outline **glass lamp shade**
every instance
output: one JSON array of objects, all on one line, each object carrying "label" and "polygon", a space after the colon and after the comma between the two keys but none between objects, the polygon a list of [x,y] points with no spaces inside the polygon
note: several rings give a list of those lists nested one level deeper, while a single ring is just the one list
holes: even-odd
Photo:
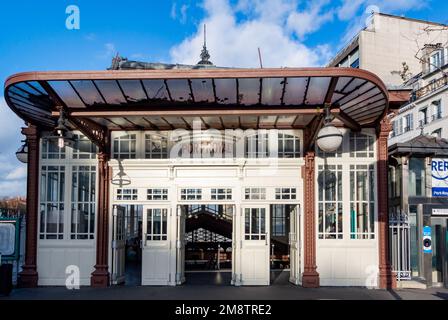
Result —
[{"label": "glass lamp shade", "polygon": [[316,142],[320,149],[325,152],[333,152],[337,150],[340,146],[342,142],[343,136],[340,130],[331,124],[327,124],[319,130]]},{"label": "glass lamp shade", "polygon": [[17,150],[16,155],[17,159],[21,162],[23,163],[27,163],[28,159],[28,148],[26,144],[24,144]]}]

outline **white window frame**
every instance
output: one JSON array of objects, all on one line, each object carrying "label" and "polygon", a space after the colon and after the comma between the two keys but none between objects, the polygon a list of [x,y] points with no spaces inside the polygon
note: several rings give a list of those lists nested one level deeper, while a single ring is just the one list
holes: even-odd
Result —
[{"label": "white window frame", "polygon": [[138,201],[138,189],[136,188],[117,188],[115,192],[116,192],[115,196],[115,200],[118,201]]},{"label": "white window frame", "polygon": [[203,190],[200,188],[191,187],[189,188],[181,188],[179,197],[181,201],[199,201],[203,200]]},{"label": "white window frame", "polygon": [[165,201],[169,200],[168,195],[168,188],[147,188],[146,191],[146,200],[151,201]]},{"label": "white window frame", "polygon": [[210,193],[211,200],[222,201],[228,200],[232,200],[233,196],[233,192],[232,188],[224,187],[219,187],[217,188],[211,188]]},{"label": "white window frame", "polygon": [[245,200],[266,200],[267,195],[267,191],[265,187],[244,187],[243,193],[244,191],[243,198]]},{"label": "white window frame", "polygon": [[297,188],[295,187],[276,187],[275,190],[275,200],[297,200]]}]

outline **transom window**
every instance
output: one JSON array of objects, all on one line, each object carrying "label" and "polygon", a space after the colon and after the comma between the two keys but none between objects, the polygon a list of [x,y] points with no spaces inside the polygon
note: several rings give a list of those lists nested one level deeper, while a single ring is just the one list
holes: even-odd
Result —
[{"label": "transom window", "polygon": [[269,147],[268,149],[269,143],[269,137],[267,133],[260,133],[246,137],[245,142],[245,151],[246,157],[251,158],[263,158],[268,157],[269,153]]},{"label": "transom window", "polygon": [[202,189],[190,188],[184,188],[186,189],[181,189],[181,200],[201,200],[202,198]]},{"label": "transom window", "polygon": [[296,188],[276,188],[275,191],[275,199],[279,199],[288,200],[296,199]]},{"label": "transom window", "polygon": [[41,147],[42,145],[41,158],[44,159],[65,159],[66,157],[66,147],[60,148],[58,146],[58,139],[56,138],[42,138],[42,142]]},{"label": "transom window", "polygon": [[167,137],[160,134],[145,134],[145,157],[151,159],[164,159],[168,157],[168,144]]},{"label": "transom window", "polygon": [[96,157],[97,149],[94,143],[91,142],[86,136],[79,134],[75,134],[74,136],[75,140],[73,148],[72,155],[73,159],[95,159]]},{"label": "transom window", "polygon": [[211,199],[214,200],[231,200],[232,198],[232,189],[230,188],[212,188],[211,191]]},{"label": "transom window", "polygon": [[127,134],[129,135],[125,135],[114,138],[113,145],[114,157],[118,159],[135,159],[136,157],[136,134]]},{"label": "transom window", "polygon": [[374,137],[372,136],[360,133],[350,132],[350,157],[374,157],[374,148],[373,150],[374,142]]},{"label": "transom window", "polygon": [[64,202],[65,180],[65,166],[41,166],[41,173],[40,204],[40,239],[63,239],[64,227]]},{"label": "transom window", "polygon": [[300,142],[299,138],[293,135],[280,133],[278,135],[278,157],[281,158],[296,158],[300,157]]},{"label": "transom window", "polygon": [[318,225],[318,233],[319,239],[343,239],[343,222],[342,173],[342,165],[326,165],[328,166],[319,165],[318,168]]},{"label": "transom window", "polygon": [[123,188],[119,188],[121,189],[117,189],[116,200],[138,200],[138,191],[137,189]]},{"label": "transom window", "polygon": [[155,201],[160,200],[168,200],[168,189],[162,188],[153,188],[151,189],[147,189],[147,200],[151,200]]},{"label": "transom window", "polygon": [[266,208],[245,208],[245,240],[265,240],[266,236]]},{"label": "transom window", "polygon": [[147,211],[147,228],[146,241],[154,241],[167,240],[167,208],[148,208]]},{"label": "transom window", "polygon": [[245,188],[245,199],[248,200],[262,200],[266,199],[266,188],[250,187],[249,188]]},{"label": "transom window", "polygon": [[96,195],[95,191],[96,181],[96,166],[72,166],[72,173],[71,220],[71,239],[94,239],[95,227]]},{"label": "transom window", "polygon": [[350,165],[350,239],[374,239],[374,165]]}]

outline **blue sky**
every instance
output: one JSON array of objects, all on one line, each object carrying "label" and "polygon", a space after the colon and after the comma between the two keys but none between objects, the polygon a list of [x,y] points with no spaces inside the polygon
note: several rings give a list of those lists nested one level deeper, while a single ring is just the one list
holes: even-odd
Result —
[{"label": "blue sky", "polygon": [[[141,1],[134,0],[120,1],[94,1],[90,0],[52,1],[4,1],[0,9],[0,49],[1,57],[0,78],[4,82],[9,75],[22,71],[41,70],[102,70],[109,67],[112,57],[117,53],[133,60],[187,63],[194,64],[198,61],[202,40],[202,24],[207,23],[208,45],[212,62],[218,65],[248,67],[256,67],[258,63],[257,48],[261,48],[264,65],[272,67],[291,66],[322,66],[353,36],[364,26],[369,11],[373,8],[381,12],[444,23],[448,23],[448,0],[397,0],[393,1],[351,0],[330,1],[326,0],[305,1],[265,0]],[[7,108],[0,92],[0,196],[11,196],[25,193],[25,166],[19,164],[14,154],[21,141],[20,128],[23,123]],[[65,25],[66,15],[65,10],[68,5],[77,5],[80,10],[80,30],[68,30]]]}]

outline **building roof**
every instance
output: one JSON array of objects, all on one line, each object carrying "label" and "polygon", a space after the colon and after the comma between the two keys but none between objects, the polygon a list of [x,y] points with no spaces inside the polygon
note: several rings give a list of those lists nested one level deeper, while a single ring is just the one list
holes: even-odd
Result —
[{"label": "building roof", "polygon": [[56,123],[59,107],[65,108],[69,116],[87,118],[108,129],[143,129],[147,128],[165,130],[191,127],[191,119],[200,116],[206,127],[219,128],[302,128],[308,125],[317,114],[321,114],[324,104],[330,104],[336,117],[349,126],[375,126],[388,108],[388,92],[384,84],[376,75],[364,70],[349,68],[299,68],[241,69],[208,68],[192,69],[158,69],[54,72],[29,72],[16,74],[8,78],[5,84],[5,99],[9,107],[26,121],[44,127],[53,128]]},{"label": "building roof", "polygon": [[404,155],[408,154],[425,155],[444,156],[448,156],[448,140],[441,138],[428,135],[420,135],[406,142],[399,142],[389,146],[388,150],[390,155]]}]

